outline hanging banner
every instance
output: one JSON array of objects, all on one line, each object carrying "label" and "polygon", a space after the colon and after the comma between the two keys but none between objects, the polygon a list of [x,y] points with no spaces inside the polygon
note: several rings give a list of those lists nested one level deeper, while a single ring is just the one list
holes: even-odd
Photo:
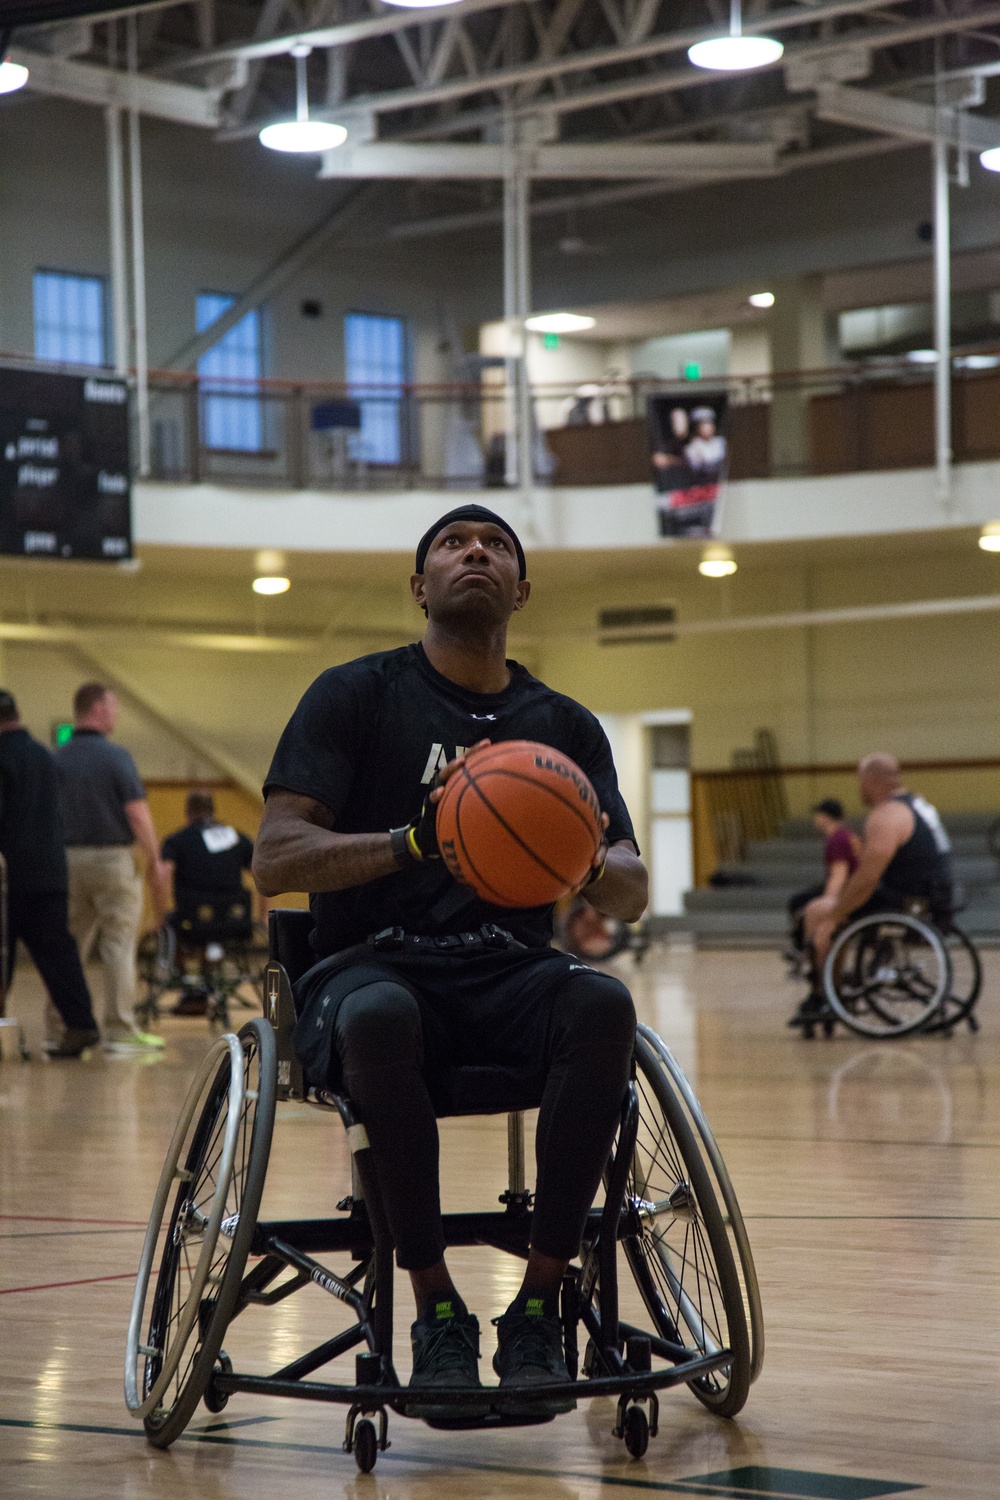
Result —
[{"label": "hanging banner", "polygon": [[720,487],[726,476],[728,452],[724,430],[727,402],[726,392],[702,393],[690,396],[657,395],[649,398],[648,411],[660,536],[702,538],[717,534]]}]

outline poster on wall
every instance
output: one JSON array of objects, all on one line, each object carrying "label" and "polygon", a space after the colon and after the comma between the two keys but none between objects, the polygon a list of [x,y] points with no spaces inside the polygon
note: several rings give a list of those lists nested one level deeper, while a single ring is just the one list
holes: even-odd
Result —
[{"label": "poster on wall", "polygon": [[7,555],[117,562],[132,556],[128,391],[125,381],[104,375],[80,376],[0,369],[0,553]]},{"label": "poster on wall", "polygon": [[727,398],[725,391],[687,396],[656,395],[649,398],[648,412],[659,530],[662,537],[705,538],[717,534],[720,489],[726,474],[728,453],[725,426]]}]

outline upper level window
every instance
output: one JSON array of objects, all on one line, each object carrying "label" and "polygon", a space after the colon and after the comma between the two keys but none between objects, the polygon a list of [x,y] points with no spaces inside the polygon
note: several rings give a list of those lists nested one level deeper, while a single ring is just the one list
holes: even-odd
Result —
[{"label": "upper level window", "polygon": [[394,317],[352,312],[345,317],[345,355],[346,377],[350,394],[361,401],[362,429],[352,441],[353,456],[368,463],[399,464],[402,458],[401,399],[406,378],[406,340],[403,320]]},{"label": "upper level window", "polygon": [[[263,446],[263,421],[262,404],[256,392],[256,384],[262,376],[261,318],[257,309],[249,312],[198,360],[198,370],[204,396],[202,412],[203,440],[206,448],[238,451],[260,451]],[[234,303],[235,296],[219,293],[201,293],[196,298],[196,329],[201,333]]]},{"label": "upper level window", "polygon": [[48,270],[38,270],[34,273],[33,286],[35,353],[37,358],[76,364],[100,365],[105,363],[105,288],[102,278]]}]

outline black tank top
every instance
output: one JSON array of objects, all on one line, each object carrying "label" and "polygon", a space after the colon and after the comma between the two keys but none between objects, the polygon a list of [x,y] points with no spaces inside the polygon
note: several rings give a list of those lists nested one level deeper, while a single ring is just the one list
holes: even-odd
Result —
[{"label": "black tank top", "polygon": [[950,842],[936,809],[923,798],[909,793],[902,793],[892,799],[904,803],[914,815],[914,830],[910,838],[899,847],[883,873],[882,884],[905,895],[930,898],[934,905],[950,903],[952,882]]}]

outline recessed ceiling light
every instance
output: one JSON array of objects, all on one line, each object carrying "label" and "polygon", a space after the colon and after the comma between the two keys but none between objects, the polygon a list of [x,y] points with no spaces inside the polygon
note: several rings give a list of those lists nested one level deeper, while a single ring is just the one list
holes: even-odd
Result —
[{"label": "recessed ceiling light", "polygon": [[290,581],[287,577],[273,576],[262,576],[254,579],[251,587],[256,594],[268,596],[282,594],[290,589]]},{"label": "recessed ceiling light", "polygon": [[749,305],[755,308],[764,309],[772,307],[775,302],[775,294],[771,292],[760,292],[751,295],[747,298]]},{"label": "recessed ceiling light", "polygon": [[986,150],[981,153],[979,159],[982,166],[986,169],[995,172],[1000,172],[1000,145]]},{"label": "recessed ceiling light", "polygon": [[712,578],[720,578],[733,575],[737,570],[737,564],[731,550],[722,544],[710,544],[705,549],[698,567],[699,572],[704,576]]},{"label": "recessed ceiling light", "polygon": [[732,71],[748,71],[766,66],[778,60],[783,54],[784,48],[781,42],[772,38],[738,34],[713,38],[694,44],[688,51],[688,58],[692,64],[702,69],[725,72]]},{"label": "recessed ceiling light", "polygon": [[976,370],[997,368],[1000,364],[1000,355],[972,354],[955,358],[953,362],[955,367]]},{"label": "recessed ceiling light", "polygon": [[917,349],[906,352],[905,358],[910,362],[917,364],[933,364],[937,362],[938,356],[937,351],[933,349]]},{"label": "recessed ceiling light", "polygon": [[0,94],[13,92],[21,88],[27,83],[29,75],[29,68],[5,58],[0,64]]},{"label": "recessed ceiling light", "polygon": [[1000,552],[1000,522],[989,522],[984,527],[978,541],[978,545],[982,550],[995,553]]},{"label": "recessed ceiling light", "polygon": [[529,317],[525,321],[525,327],[533,332],[563,334],[582,331],[595,327],[596,322],[595,317],[565,312],[556,312]]}]

